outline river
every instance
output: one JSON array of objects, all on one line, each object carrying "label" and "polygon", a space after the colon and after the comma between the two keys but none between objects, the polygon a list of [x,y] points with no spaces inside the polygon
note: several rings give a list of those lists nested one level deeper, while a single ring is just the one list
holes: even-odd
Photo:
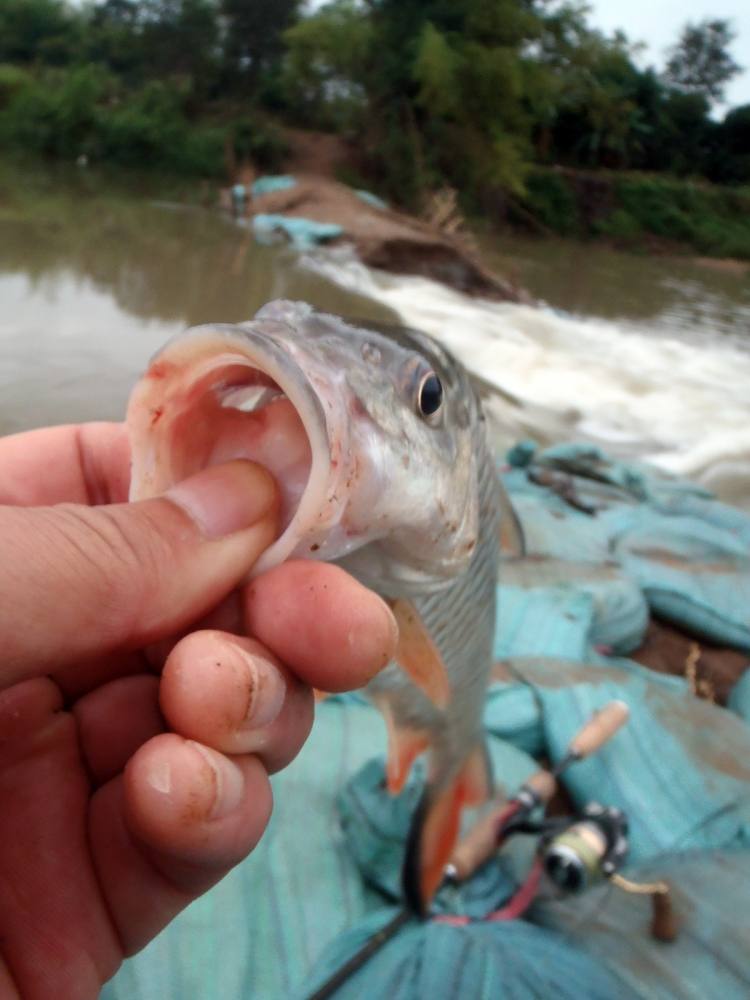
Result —
[{"label": "river", "polygon": [[488,257],[523,283],[543,303],[539,308],[476,301],[426,280],[369,271],[343,251],[298,256],[287,247],[259,247],[248,232],[211,209],[157,199],[148,185],[129,190],[79,171],[22,174],[5,166],[0,169],[0,434],[63,421],[122,418],[130,388],[155,348],[188,324],[248,319],[263,302],[276,297],[304,298],[318,307],[367,319],[404,322],[440,336],[493,390],[487,402],[498,447],[527,434],[543,440],[589,439],[618,454],[651,459],[664,468],[702,480],[725,498],[750,506],[750,271],[694,261],[629,255],[591,245],[515,238],[486,246]]}]

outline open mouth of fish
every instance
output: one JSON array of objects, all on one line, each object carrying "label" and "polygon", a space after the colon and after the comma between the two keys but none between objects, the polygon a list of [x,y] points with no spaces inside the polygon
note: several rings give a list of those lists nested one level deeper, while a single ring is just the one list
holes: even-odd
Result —
[{"label": "open mouth of fish", "polygon": [[237,459],[253,460],[268,469],[276,480],[281,494],[280,535],[254,567],[254,575],[294,555],[329,559],[341,554],[341,532],[335,530],[343,511],[343,497],[337,494],[345,429],[344,423],[334,436],[323,406],[332,414],[339,406],[334,399],[325,399],[326,381],[320,378],[317,389],[292,356],[268,335],[259,335],[249,328],[201,327],[169,344],[152,364],[132,396],[128,413],[132,445],[132,500],[156,495],[204,468]]}]

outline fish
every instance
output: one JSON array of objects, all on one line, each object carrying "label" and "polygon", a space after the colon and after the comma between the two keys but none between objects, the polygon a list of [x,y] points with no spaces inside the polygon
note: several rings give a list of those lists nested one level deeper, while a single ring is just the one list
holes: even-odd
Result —
[{"label": "fish", "polygon": [[480,398],[465,368],[435,340],[417,331],[351,321],[313,309],[308,303],[281,300],[268,303],[248,323],[199,325],[173,338],[156,356],[132,392],[127,417],[132,449],[131,500],[152,497],[205,466],[241,457],[262,463],[276,477],[281,493],[280,533],[250,571],[256,576],[291,558],[333,561],[383,597],[391,607],[400,629],[396,657],[367,686],[366,692],[384,715],[388,736],[386,784],[392,795],[402,791],[416,757],[428,752],[427,779],[407,837],[402,879],[405,899],[415,913],[427,913],[459,833],[463,810],[489,798],[493,783],[483,737],[482,712],[491,669],[503,495],[488,442]]}]

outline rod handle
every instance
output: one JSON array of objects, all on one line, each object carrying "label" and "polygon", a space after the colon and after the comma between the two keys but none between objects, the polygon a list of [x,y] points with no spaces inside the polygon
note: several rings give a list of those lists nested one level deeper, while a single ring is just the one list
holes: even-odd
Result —
[{"label": "rod handle", "polygon": [[618,700],[614,700],[603,707],[587,722],[574,738],[569,747],[569,754],[579,759],[587,757],[599,750],[627,722],[629,715],[629,708],[625,702]]}]

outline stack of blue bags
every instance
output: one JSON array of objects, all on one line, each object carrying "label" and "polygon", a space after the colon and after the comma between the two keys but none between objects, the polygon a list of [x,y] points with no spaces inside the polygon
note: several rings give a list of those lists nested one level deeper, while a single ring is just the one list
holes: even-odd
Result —
[{"label": "stack of blue bags", "polygon": [[[746,1000],[750,985],[750,672],[738,683],[727,709],[696,699],[684,679],[651,672],[626,657],[641,643],[651,612],[705,638],[750,652],[750,518],[697,488],[643,467],[613,462],[591,446],[563,446],[542,452],[525,444],[514,449],[502,477],[524,529],[527,557],[503,564],[495,652],[499,662],[484,711],[488,745],[501,791],[510,796],[539,766],[538,757],[556,763],[590,714],[614,698],[628,703],[631,720],[599,753],[566,771],[565,788],[578,808],[594,800],[623,809],[630,822],[630,849],[624,874],[637,881],[666,879],[671,887],[680,936],[670,945],[651,938],[649,898],[622,893],[605,882],[576,897],[544,890],[524,919],[500,923],[411,922],[335,993],[340,1000],[388,996],[390,1000],[476,998],[611,1000],[634,997],[644,1000]],[[357,694],[331,697],[319,706],[312,736],[294,764],[274,778],[275,811],[268,834],[250,857],[125,966],[103,993],[105,1000],[200,1000],[306,998],[398,911],[403,844],[424,776],[418,765],[403,795],[392,801],[383,790],[385,727],[377,711]],[[533,847],[520,845],[480,871],[463,889],[443,888],[437,899],[438,910],[476,917],[505,902],[525,876]]]}]

